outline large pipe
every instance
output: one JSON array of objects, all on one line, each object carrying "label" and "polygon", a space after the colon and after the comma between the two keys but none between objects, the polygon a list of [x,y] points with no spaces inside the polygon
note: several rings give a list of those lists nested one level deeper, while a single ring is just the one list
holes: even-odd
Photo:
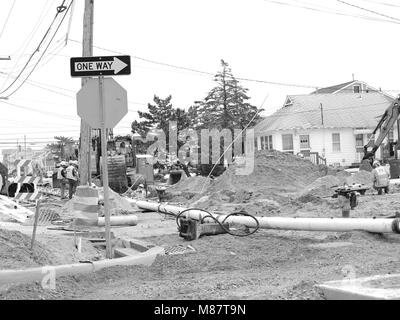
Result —
[{"label": "large pipe", "polygon": [[92,261],[88,263],[78,263],[62,265],[37,267],[20,270],[0,270],[0,290],[4,285],[8,285],[22,283],[27,283],[35,281],[42,281],[46,275],[53,271],[54,276],[58,277],[70,275],[75,275],[93,272],[106,268],[115,266],[134,265],[141,265],[150,266],[154,261],[158,255],[165,255],[165,250],[161,247],[153,247],[144,252],[138,253],[136,255],[113,259],[108,259],[96,261]]},{"label": "large pipe", "polygon": [[[265,229],[295,230],[312,231],[326,231],[337,232],[360,231],[364,231],[376,233],[400,233],[400,219],[389,219],[385,218],[380,219],[370,218],[306,218],[284,217],[255,217],[259,223],[259,227]],[[134,202],[139,208],[169,214],[177,215],[188,208],[181,207],[139,200]],[[228,222],[242,224],[253,228],[258,226],[253,218],[245,216],[231,216],[225,221]],[[193,209],[182,214],[183,216],[196,219],[200,219],[208,214],[203,211]],[[221,222],[228,216],[224,215],[211,214]]]},{"label": "large pipe", "polygon": [[[110,217],[110,225],[113,226],[122,226],[124,225],[133,226],[137,225],[138,221],[138,219],[136,215],[128,215],[124,216],[114,216]],[[97,222],[98,226],[105,226],[105,218],[103,217],[98,217]]]}]

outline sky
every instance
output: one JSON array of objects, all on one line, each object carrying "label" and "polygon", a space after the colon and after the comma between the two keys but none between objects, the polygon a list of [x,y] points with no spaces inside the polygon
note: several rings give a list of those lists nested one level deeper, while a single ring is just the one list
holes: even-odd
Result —
[{"label": "sky", "polygon": [[[308,94],[318,87],[324,87],[357,79],[395,95],[400,92],[398,56],[398,35],[400,31],[400,4],[394,0],[318,0],[204,0],[200,1],[188,0],[94,0],[94,55],[101,56],[124,54],[131,56],[131,75],[113,77],[128,93],[128,113],[114,129],[114,134],[129,134],[131,121],[138,119],[137,110],[146,111],[155,94],[162,98],[172,95],[172,106],[186,109],[197,100],[202,100],[214,86],[213,75],[219,71],[221,58],[227,62],[242,86],[246,87],[252,104],[265,109],[262,115],[269,115],[281,107],[287,94]],[[0,149],[15,148],[18,144],[38,150],[53,140],[55,136],[79,137],[80,118],[77,114],[76,93],[81,89],[81,80],[70,76],[69,58],[82,56],[82,39],[84,0],[76,0],[56,33],[57,22],[16,82],[12,83],[37,47],[51,23],[62,0],[0,0]],[[27,79],[32,67],[43,53],[42,58]],[[45,51],[52,34],[56,34]],[[12,60],[1,60],[9,55]],[[72,0],[64,0],[68,6]]]}]

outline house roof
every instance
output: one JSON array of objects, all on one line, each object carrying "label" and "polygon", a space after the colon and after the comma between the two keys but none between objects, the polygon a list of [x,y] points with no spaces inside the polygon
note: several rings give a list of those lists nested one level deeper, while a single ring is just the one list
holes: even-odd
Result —
[{"label": "house roof", "polygon": [[[267,117],[254,128],[259,132],[282,130],[322,128],[372,128],[376,126],[380,118],[393,100],[386,96],[379,93],[361,93],[357,94],[351,93],[344,93],[339,95],[325,94],[294,95],[288,96],[292,102],[292,105],[285,106],[270,116]],[[322,116],[323,114],[324,126],[322,126]],[[321,116],[321,103],[323,112]]]},{"label": "house roof", "polygon": [[318,89],[315,91],[311,93],[313,94],[320,94],[333,93],[355,82],[359,82],[356,80],[352,81],[351,81],[343,83],[328,87]]}]

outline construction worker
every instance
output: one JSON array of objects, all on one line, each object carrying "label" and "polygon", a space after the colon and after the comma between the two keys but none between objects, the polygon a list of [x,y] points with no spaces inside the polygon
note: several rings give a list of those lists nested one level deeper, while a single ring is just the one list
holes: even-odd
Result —
[{"label": "construction worker", "polygon": [[378,191],[378,195],[382,195],[382,194],[384,190],[386,194],[389,193],[389,182],[390,174],[388,168],[385,166],[381,166],[379,160],[374,160],[373,165],[374,169],[372,170],[373,178],[373,187]]},{"label": "construction worker", "polygon": [[66,170],[67,174],[67,177],[69,185],[69,199],[71,199],[74,193],[75,193],[79,178],[78,167],[78,162],[76,161],[71,161],[73,160],[69,161],[69,165]]},{"label": "construction worker", "polygon": [[65,190],[67,182],[68,184],[67,175],[67,170],[68,165],[66,161],[61,161],[60,165],[57,171],[57,180],[59,180],[61,192],[61,199],[65,199],[64,194],[65,196]]}]

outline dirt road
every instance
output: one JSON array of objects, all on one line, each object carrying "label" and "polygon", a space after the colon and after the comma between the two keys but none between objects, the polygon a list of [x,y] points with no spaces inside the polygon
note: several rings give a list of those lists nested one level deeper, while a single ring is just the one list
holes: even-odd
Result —
[{"label": "dirt road", "polygon": [[[181,245],[194,247],[197,252],[180,255],[167,255],[158,257],[151,267],[115,267],[92,274],[72,277],[61,277],[56,279],[56,290],[43,290],[39,283],[14,286],[5,291],[0,291],[0,299],[325,299],[317,285],[325,281],[391,273],[400,273],[400,234],[373,234],[359,231],[346,233],[293,231],[261,230],[248,237],[236,237],[229,235],[206,236],[194,241],[188,242],[179,237],[176,230],[175,221],[156,213],[139,213],[139,226],[128,228],[114,228],[115,235],[125,238],[139,237],[160,246],[167,247]],[[389,215],[394,215],[400,208],[398,190],[393,189],[396,193],[380,196],[369,193],[359,198],[359,206],[350,212],[352,217],[373,217],[382,218]],[[327,198],[306,203],[292,202],[280,207],[280,216],[317,217],[341,217],[341,212],[335,199]],[[225,210],[231,212],[231,204],[227,202]]]},{"label": "dirt road", "polygon": [[[262,231],[245,238],[222,235],[202,238],[189,243],[196,249],[196,253],[159,257],[151,267],[115,267],[89,275],[57,278],[55,291],[44,290],[37,284],[16,286],[0,294],[0,299],[324,299],[322,293],[315,285],[325,281],[345,278],[350,275],[363,276],[398,272],[400,268],[400,238],[396,235],[379,235],[360,232],[346,233],[334,233],[278,231]],[[189,244],[175,235],[145,239],[159,245]]]}]

